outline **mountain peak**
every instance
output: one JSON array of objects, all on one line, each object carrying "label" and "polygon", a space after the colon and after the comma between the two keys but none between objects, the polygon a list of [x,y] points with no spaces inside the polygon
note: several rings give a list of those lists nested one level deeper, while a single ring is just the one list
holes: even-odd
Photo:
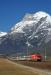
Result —
[{"label": "mountain peak", "polygon": [[48,16],[49,16],[48,13],[47,13],[43,11],[39,11],[34,14],[35,15],[43,17]]},{"label": "mountain peak", "polygon": [[38,20],[42,18],[43,17],[47,17],[48,21],[50,21],[51,23],[51,17],[48,13],[41,11],[37,12],[36,12],[33,17],[37,19]]},{"label": "mountain peak", "polygon": [[26,13],[23,19],[24,20],[33,20],[33,18],[35,18],[39,19],[43,17],[47,17],[45,16],[49,17],[51,16],[47,13],[42,11],[39,11],[33,14]]},{"label": "mountain peak", "polygon": [[[34,13],[36,14],[28,14],[28,13],[24,16],[23,20],[18,23],[13,27],[11,29],[12,32],[16,32],[20,33],[23,32],[21,33],[25,32],[22,30],[28,26],[29,27],[30,27],[35,24],[39,22],[40,20],[44,21],[45,20],[47,22],[51,23],[51,16],[45,12],[41,11],[38,12]],[[29,29],[29,28],[28,27],[28,29]]]}]

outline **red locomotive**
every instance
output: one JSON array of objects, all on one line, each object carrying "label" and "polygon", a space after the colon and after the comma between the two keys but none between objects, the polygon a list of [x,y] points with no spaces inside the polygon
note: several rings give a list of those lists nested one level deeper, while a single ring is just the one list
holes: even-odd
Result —
[{"label": "red locomotive", "polygon": [[36,61],[42,61],[42,56],[39,54],[32,54],[31,56],[31,60]]}]

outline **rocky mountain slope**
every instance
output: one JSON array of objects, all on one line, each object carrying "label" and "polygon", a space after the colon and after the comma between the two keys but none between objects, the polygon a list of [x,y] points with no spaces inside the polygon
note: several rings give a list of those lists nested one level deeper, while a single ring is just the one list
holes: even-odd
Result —
[{"label": "rocky mountain slope", "polygon": [[[8,33],[6,33],[8,34],[3,37],[2,35],[2,40],[0,40],[1,44],[0,42],[0,53],[12,54],[15,53],[27,53],[27,48],[29,50],[29,54],[30,53],[35,50],[36,52],[38,49],[39,52],[44,53],[44,51],[46,48],[47,50],[48,55],[49,55],[50,51],[51,48],[49,46],[51,45],[51,44],[50,40],[51,42],[51,16],[44,12],[40,11],[34,14],[26,14],[22,20],[11,28],[11,31]],[[47,48],[47,44],[49,44],[49,41],[50,43],[50,45],[48,46],[48,50]]]}]

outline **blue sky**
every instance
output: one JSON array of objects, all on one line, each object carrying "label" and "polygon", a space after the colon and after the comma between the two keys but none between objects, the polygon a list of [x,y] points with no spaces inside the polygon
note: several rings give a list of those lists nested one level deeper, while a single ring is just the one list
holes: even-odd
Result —
[{"label": "blue sky", "polygon": [[51,16],[51,0],[0,0],[0,31],[9,31],[11,27],[12,27],[18,22],[22,19],[26,12],[27,13],[34,13],[38,11],[44,11],[50,14]]}]

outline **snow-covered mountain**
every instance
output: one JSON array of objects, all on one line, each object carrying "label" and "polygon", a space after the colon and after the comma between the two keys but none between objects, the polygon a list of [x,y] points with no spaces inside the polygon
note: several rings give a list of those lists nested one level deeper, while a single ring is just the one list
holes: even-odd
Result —
[{"label": "snow-covered mountain", "polygon": [[2,37],[6,35],[8,33],[4,32],[0,32],[0,37]]},{"label": "snow-covered mountain", "polygon": [[[8,35],[3,38],[5,40],[3,41],[2,41],[0,45],[0,49],[3,51],[0,51],[4,53],[4,50],[6,50],[6,53],[10,53],[22,52],[26,53],[27,51],[27,46],[29,50],[32,49],[30,50],[34,49],[38,48],[36,49],[43,49],[45,46],[46,48],[46,46],[51,40],[51,16],[45,12],[40,11],[34,14],[26,14],[22,20],[18,23],[15,25],[13,26],[15,27],[12,27],[10,32],[6,34]],[[32,51],[28,51],[30,52]],[[9,49],[9,52],[8,51]]]},{"label": "snow-covered mountain", "polygon": [[[46,39],[45,42],[47,42],[51,40],[51,16],[44,12],[40,11],[41,12],[38,12],[34,14],[26,14],[22,21],[18,23],[12,28],[11,29],[11,34],[18,33],[24,33],[25,35],[29,35],[29,37],[27,38],[33,39],[34,38],[38,38],[39,36],[43,37],[41,36],[45,37],[46,35]],[[37,33],[40,32],[40,34]]]},{"label": "snow-covered mountain", "polygon": [[[26,32],[23,30],[27,28],[25,27],[30,28],[31,28],[33,25],[35,29],[37,23],[42,19],[43,22],[46,18],[46,22],[50,22],[51,24],[51,20],[49,19],[51,19],[50,15],[46,14],[48,13],[43,12],[39,11],[41,12],[38,12],[34,14],[26,14],[22,21],[18,23],[12,28],[10,29],[14,32],[21,32],[19,33],[24,32]],[[29,30],[31,31],[32,30],[28,29]],[[40,24],[39,26],[41,26]],[[35,30],[34,29],[34,31],[35,31]]]}]

